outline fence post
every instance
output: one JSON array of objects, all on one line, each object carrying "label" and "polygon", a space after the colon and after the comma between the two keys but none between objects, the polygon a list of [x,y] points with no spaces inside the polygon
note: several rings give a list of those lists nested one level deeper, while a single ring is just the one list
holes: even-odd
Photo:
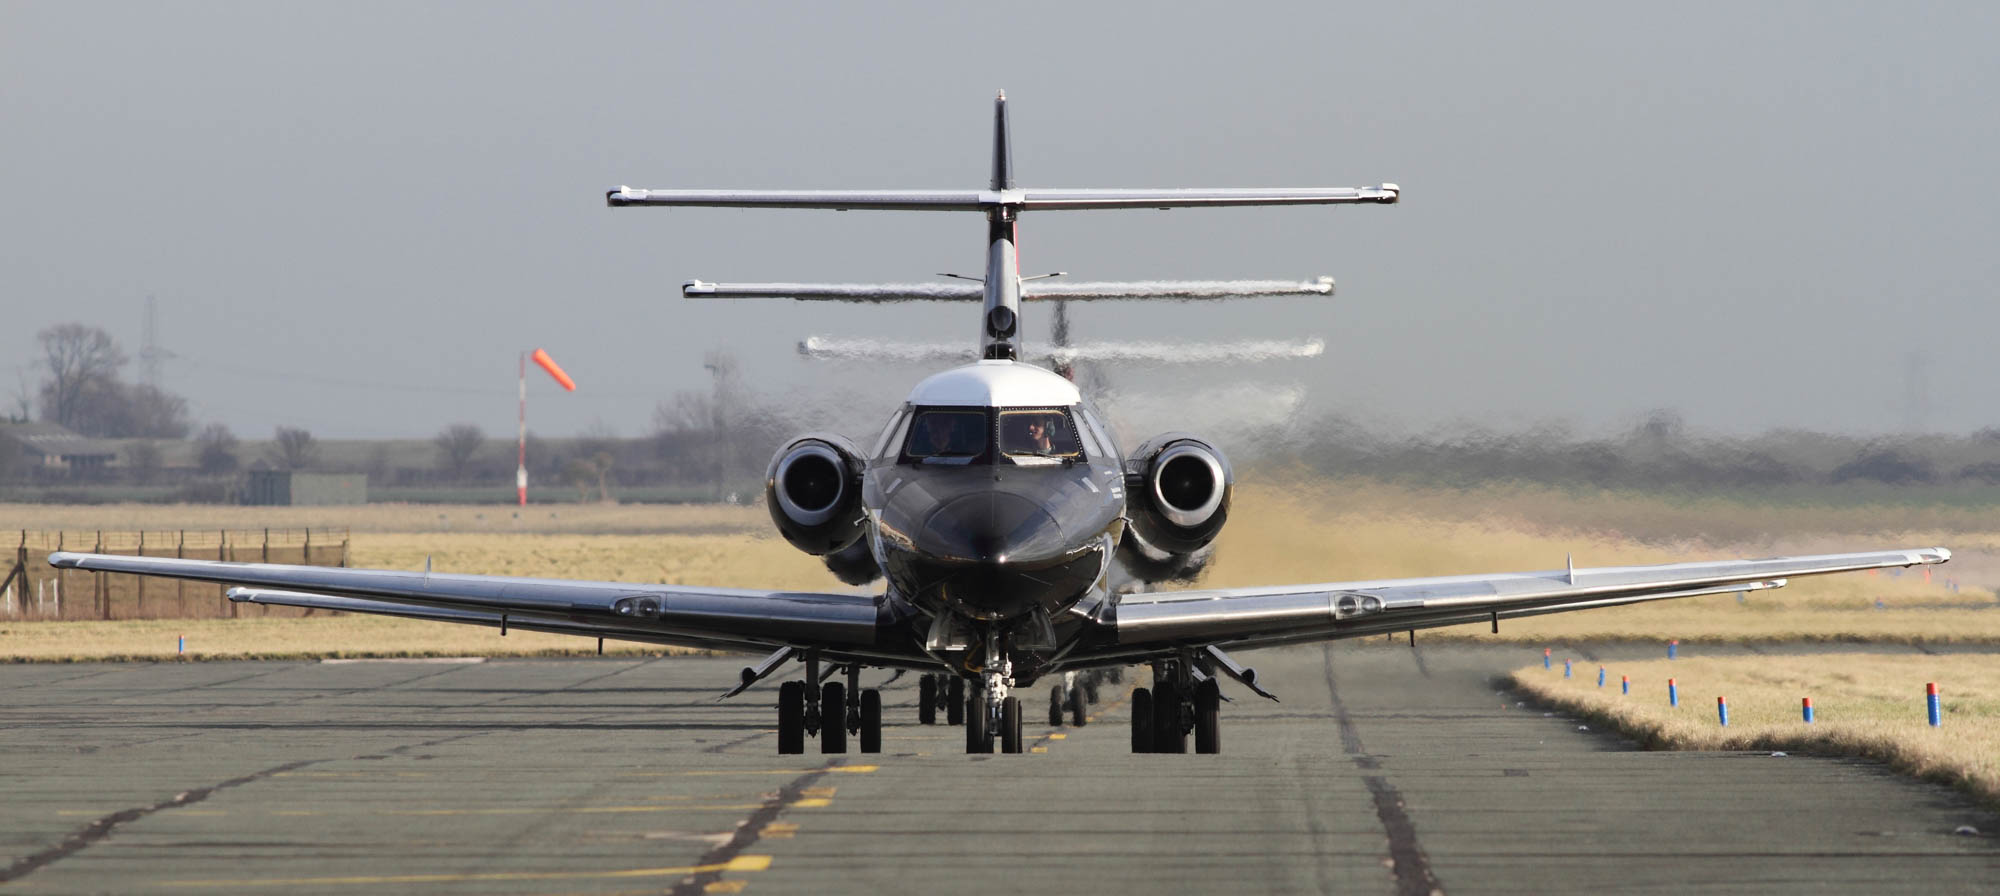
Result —
[{"label": "fence post", "polygon": [[[301,565],[313,565],[311,550],[311,527],[307,526],[304,531]],[[303,610],[301,617],[311,617],[315,609],[308,607]]]},{"label": "fence post", "polygon": [[[57,618],[61,619],[60,608],[60,600],[59,596],[65,588],[68,568],[58,568],[55,588],[58,596],[57,603]],[[58,529],[56,551],[64,550],[65,533]]]},{"label": "fence post", "polygon": [[[229,619],[237,616],[235,605],[226,599],[226,586],[217,583],[221,614]],[[219,539],[218,552],[218,560],[224,562],[229,560],[227,548],[227,529],[219,529],[218,534]]]},{"label": "fence post", "polygon": [[[144,618],[145,607],[144,602],[144,593],[147,576],[135,576],[137,591],[136,603],[137,607],[135,615],[139,618]],[[145,531],[142,527],[138,532],[137,555],[140,559],[145,557]]]},{"label": "fence post", "polygon": [[[108,575],[100,570],[92,576],[96,600],[100,609],[101,619],[110,620],[110,604],[108,588]],[[96,542],[92,553],[103,553],[103,530],[96,530]]]},{"label": "fence post", "polygon": [[[186,618],[185,589],[185,579],[176,578],[176,595],[177,617]],[[185,529],[177,532],[176,553],[176,559],[185,559]]]},{"label": "fence post", "polygon": [[351,536],[351,528],[343,528],[341,547],[341,552],[340,567],[345,568],[350,565],[349,552],[349,544]]}]

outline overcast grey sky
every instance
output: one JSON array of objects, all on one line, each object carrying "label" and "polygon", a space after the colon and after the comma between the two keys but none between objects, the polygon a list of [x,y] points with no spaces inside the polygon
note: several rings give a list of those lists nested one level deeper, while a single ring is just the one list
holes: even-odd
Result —
[{"label": "overcast grey sky", "polygon": [[662,397],[707,386],[706,349],[735,352],[755,387],[877,417],[926,371],[801,361],[792,347],[805,334],[971,340],[970,308],[684,302],[681,280],[906,280],[980,269],[983,225],[975,215],[604,208],[607,187],[979,188],[986,178],[991,94],[1007,89],[1023,186],[1404,185],[1400,207],[1031,214],[1021,224],[1023,268],[1093,279],[1337,276],[1335,299],[1081,308],[1078,338],[1326,337],[1326,357],[1251,371],[1122,372],[1121,385],[1150,400],[1220,377],[1304,390],[1308,407],[1399,427],[1563,421],[1605,429],[1672,406],[1695,428],[1744,433],[1777,426],[1888,433],[1905,427],[1913,357],[1920,358],[1928,428],[1963,431],[2000,423],[2000,309],[1993,300],[1999,232],[2000,4],[1241,4],[968,4],[0,3],[0,361],[8,395],[37,373],[35,332],[68,319],[104,326],[136,355],[145,297],[157,297],[167,387],[249,438],[301,424],[323,437],[426,436],[456,420],[510,433],[517,351],[544,346],[583,384],[570,396],[536,381],[530,422],[548,436],[603,424],[636,436]]}]

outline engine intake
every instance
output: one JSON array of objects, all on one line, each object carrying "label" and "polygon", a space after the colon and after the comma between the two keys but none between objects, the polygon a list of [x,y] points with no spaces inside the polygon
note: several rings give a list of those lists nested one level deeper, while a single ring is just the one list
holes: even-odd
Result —
[{"label": "engine intake", "polygon": [[813,555],[833,554],[855,543],[863,535],[865,518],[861,505],[861,454],[845,438],[832,435],[814,435],[796,440],[775,454],[767,472],[766,504],[781,535],[794,546]]},{"label": "engine intake", "polygon": [[1153,439],[1139,449],[1128,463],[1127,480],[1132,527],[1141,541],[1158,552],[1188,556],[1211,544],[1226,520],[1234,476],[1224,454],[1202,440],[1182,434],[1168,434]]}]

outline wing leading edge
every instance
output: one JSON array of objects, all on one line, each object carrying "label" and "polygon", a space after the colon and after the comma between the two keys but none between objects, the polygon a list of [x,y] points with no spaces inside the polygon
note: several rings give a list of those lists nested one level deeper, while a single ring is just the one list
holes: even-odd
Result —
[{"label": "wing leading edge", "polygon": [[177,578],[249,587],[232,589],[232,600],[318,608],[694,646],[752,650],[787,645],[874,654],[898,649],[876,643],[889,611],[877,595],[753,590],[377,570],[56,552],[48,560],[54,567]]},{"label": "wing leading edge", "polygon": [[1139,657],[1196,645],[1216,644],[1253,647],[1342,638],[1694,596],[1778,588],[1794,577],[1948,562],[1952,555],[1946,548],[1936,548],[1712,562],[1269,587],[1172,592],[1126,596],[1116,607],[1112,624],[1116,642],[1101,649],[1108,657]]}]

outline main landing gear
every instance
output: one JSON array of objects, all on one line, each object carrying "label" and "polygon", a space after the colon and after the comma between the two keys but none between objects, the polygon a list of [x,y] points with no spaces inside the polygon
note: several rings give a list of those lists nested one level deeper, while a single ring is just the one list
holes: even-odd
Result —
[{"label": "main landing gear", "polygon": [[1194,734],[1195,753],[1212,754],[1221,752],[1219,721],[1221,697],[1218,682],[1186,660],[1166,660],[1153,663],[1153,688],[1137,688],[1132,695],[1131,752],[1136,753],[1186,753],[1188,748],[1188,733]]},{"label": "main landing gear", "polygon": [[807,656],[805,680],[786,681],[780,686],[778,706],[778,751],[782,754],[803,754],[807,735],[819,734],[822,753],[846,753],[849,733],[858,735],[860,753],[878,753],[881,749],[881,699],[879,690],[861,688],[859,684],[860,664],[851,663],[829,669],[825,679],[845,671],[844,680],[822,680],[817,657]]}]

